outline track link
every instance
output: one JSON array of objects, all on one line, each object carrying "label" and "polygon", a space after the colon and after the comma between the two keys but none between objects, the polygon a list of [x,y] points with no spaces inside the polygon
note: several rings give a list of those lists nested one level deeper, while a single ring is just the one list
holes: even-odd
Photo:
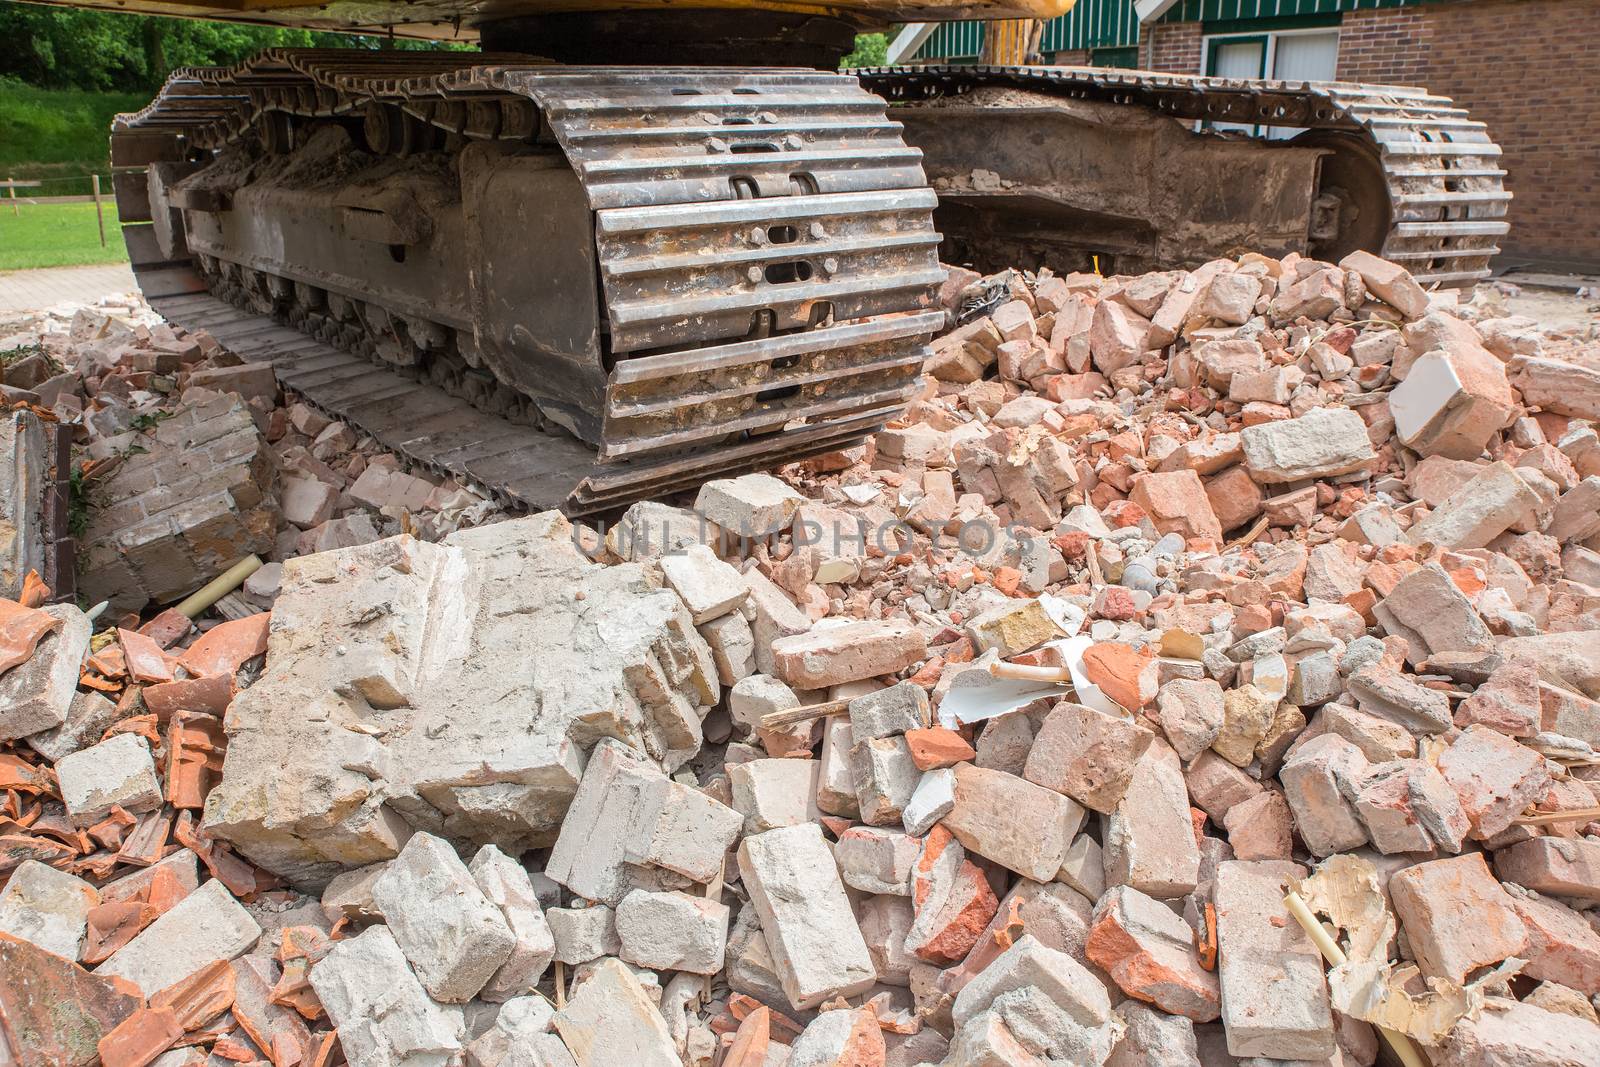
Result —
[{"label": "track link", "polygon": [[[522,502],[581,513],[690,486],[716,474],[769,466],[855,443],[897,415],[914,391],[929,336],[944,322],[934,297],[943,276],[919,152],[906,147],[880,101],[850,78],[801,70],[574,68],[542,64],[524,57],[277,50],[232,69],[179,70],[150,108],[119,119],[113,134],[113,163],[130,166],[188,157],[296,121],[363,118],[376,105],[390,107],[457,144],[475,140],[557,144],[578,178],[592,215],[598,304],[603,310],[604,396],[600,409],[567,424],[597,447],[599,464],[573,470],[571,495],[560,501],[541,495]],[[136,272],[153,301],[195,292],[205,285],[171,247],[159,248],[138,171],[119,177],[119,207]],[[269,281],[282,293],[307,280],[287,269]]]},{"label": "track link", "polygon": [[897,104],[961,95],[985,86],[1005,86],[1061,96],[1148,108],[1181,119],[1340,131],[1361,138],[1381,165],[1389,196],[1389,227],[1380,254],[1407,267],[1422,283],[1465,287],[1490,277],[1489,260],[1500,251],[1495,241],[1510,230],[1504,218],[1512,194],[1504,189],[1499,147],[1490,138],[1484,125],[1448,99],[1413,87],[1346,83],[1232,79],[1105,68],[1069,67],[939,66],[869,68],[855,71],[864,86]]}]

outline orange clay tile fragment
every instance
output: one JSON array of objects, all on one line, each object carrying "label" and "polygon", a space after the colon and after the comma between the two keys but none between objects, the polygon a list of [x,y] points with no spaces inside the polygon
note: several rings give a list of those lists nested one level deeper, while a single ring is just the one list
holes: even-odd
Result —
[{"label": "orange clay tile fragment", "polygon": [[235,1000],[235,973],[229,961],[217,960],[153,995],[149,1002],[151,1008],[166,1008],[172,1011],[184,1032],[196,1031],[231,1008]]},{"label": "orange clay tile fragment", "polygon": [[76,850],[64,844],[28,834],[0,834],[0,875],[31,859],[58,867],[77,856]]},{"label": "orange clay tile fragment", "polygon": [[104,1067],[146,1067],[173,1045],[184,1032],[175,1015],[170,1009],[143,1008],[130,1016],[99,1041],[98,1050]]},{"label": "orange clay tile fragment", "polygon": [[85,672],[80,675],[79,684],[84,687],[107,693],[118,693],[124,688],[121,682],[115,681],[89,672]]},{"label": "orange clay tile fragment", "polygon": [[328,937],[318,928],[309,926],[291,926],[282,928],[276,957],[281,967],[281,972],[269,995],[271,1003],[294,1010],[309,1021],[315,1021],[325,1014],[319,999],[309,984],[309,972],[312,965],[322,959],[333,946]]},{"label": "orange clay tile fragment", "polygon": [[96,975],[68,960],[6,933],[0,933],[0,1031],[9,1036],[26,1035],[26,1063],[87,1067],[96,1061],[98,1041],[139,1008],[143,1001],[136,986],[124,979]]},{"label": "orange clay tile fragment", "polygon": [[126,659],[120,645],[115,643],[106,645],[97,652],[87,658],[86,663],[89,668],[108,679],[120,679],[125,677],[127,673]]},{"label": "orange clay tile fragment", "polygon": [[156,642],[147,636],[125,629],[118,629],[117,632],[127,672],[134,681],[152,683],[166,682],[173,680],[173,666],[171,660]]},{"label": "orange clay tile fragment", "polygon": [[[799,1022],[779,1011],[767,1009],[769,1013],[770,1028],[774,1039],[783,1044],[791,1044],[799,1035],[804,1028]],[[729,1001],[729,1009],[736,1019],[742,1020],[752,1013],[766,1007],[755,999],[745,994],[731,994]]]},{"label": "orange clay tile fragment", "polygon": [[1117,642],[1102,642],[1085,649],[1083,656],[1083,669],[1089,680],[1098,685],[1105,695],[1127,710],[1134,712],[1155,698],[1157,687],[1154,653],[1148,649],[1135,649],[1126,644]]},{"label": "orange clay tile fragment", "polygon": [[137,826],[137,819],[121,807],[114,807],[106,818],[90,827],[86,831],[91,838],[102,846],[109,849],[119,849],[128,831]]},{"label": "orange clay tile fragment", "polygon": [[0,599],[0,674],[30,659],[36,647],[46,634],[61,627],[63,621],[48,613],[8,599]]},{"label": "orange clay tile fragment", "polygon": [[770,1044],[771,1010],[764,1006],[745,1017],[735,1034],[721,1062],[723,1067],[761,1067],[766,1063]]},{"label": "orange clay tile fragment", "polygon": [[179,710],[201,712],[220,717],[225,713],[234,691],[234,682],[232,674],[219,674],[196,679],[186,679],[146,686],[141,690],[145,706],[164,722]]},{"label": "orange clay tile fragment", "polygon": [[198,677],[222,674],[232,676],[244,662],[266,651],[270,612],[261,612],[246,618],[222,623],[201,636],[179,658],[180,665],[192,675]]},{"label": "orange clay tile fragment", "polygon": [[[310,1031],[298,1015],[272,1003],[270,998],[271,982],[276,979],[274,961],[260,956],[246,956],[231,962],[235,977],[236,995],[233,1007],[233,1015],[253,1042],[264,1050],[292,1049],[295,1057],[291,1063],[280,1062],[274,1055],[275,1067],[294,1067],[310,1040]],[[287,1043],[279,1039],[288,1037]]]},{"label": "orange clay tile fragment", "polygon": [[180,711],[170,721],[167,733],[167,755],[165,781],[168,802],[179,809],[198,809],[204,806],[206,795],[220,779],[226,742],[222,720],[209,714]]},{"label": "orange clay tile fragment", "polygon": [[193,625],[191,620],[174,609],[167,609],[138,628],[139,633],[154,640],[162,649],[169,649],[189,633]]},{"label": "orange clay tile fragment", "polygon": [[52,590],[40,577],[36,571],[29,570],[25,578],[17,601],[26,608],[38,608],[42,606],[49,600]]},{"label": "orange clay tile fragment", "polygon": [[35,795],[39,794],[56,795],[56,788],[52,772],[46,767],[29,763],[17,756],[9,754],[0,754],[0,789],[13,790],[22,793]]},{"label": "orange clay tile fragment", "polygon": [[[274,1067],[301,1067],[305,1057],[305,1046],[297,1041],[292,1035],[285,1033],[278,1033],[273,1038],[269,1052],[269,1057]],[[306,1043],[311,1041],[308,1033]]]},{"label": "orange clay tile fragment", "polygon": [[958,763],[976,758],[976,751],[958,732],[942,727],[907,730],[904,736],[913,762],[919,770],[953,767]]},{"label": "orange clay tile fragment", "polygon": [[102,962],[128,943],[160,914],[148,904],[136,900],[98,904],[87,912],[87,931],[82,957],[84,963],[94,965]]},{"label": "orange clay tile fragment", "polygon": [[180,814],[173,828],[173,837],[182,845],[194,852],[213,877],[221,881],[235,897],[250,898],[256,893],[270,888],[277,883],[263,872],[259,872],[250,864],[194,825],[194,817],[190,811],[184,810]]},{"label": "orange clay tile fragment", "polygon": [[314,1039],[314,1044],[306,1061],[306,1067],[330,1067],[335,1061],[335,1056],[339,1055],[342,1062],[342,1057],[336,1030],[317,1035]]},{"label": "orange clay tile fragment", "polygon": [[214,1056],[240,1063],[249,1063],[257,1060],[254,1052],[242,1042],[226,1036],[216,1041],[211,1050]]},{"label": "orange clay tile fragment", "polygon": [[1205,935],[1203,939],[1196,937],[1196,948],[1200,965],[1209,972],[1216,969],[1218,948],[1216,930],[1216,915],[1214,905],[1208,902],[1204,909]]},{"label": "orange clay tile fragment", "polygon": [[119,734],[130,733],[145,738],[154,750],[160,746],[159,724],[156,716],[151,714],[133,716],[115,723],[104,732],[102,740],[108,739]]},{"label": "orange clay tile fragment", "polygon": [[173,817],[170,812],[159,810],[139,816],[139,822],[127,836],[117,854],[119,862],[145,867],[152,866],[165,856]]}]

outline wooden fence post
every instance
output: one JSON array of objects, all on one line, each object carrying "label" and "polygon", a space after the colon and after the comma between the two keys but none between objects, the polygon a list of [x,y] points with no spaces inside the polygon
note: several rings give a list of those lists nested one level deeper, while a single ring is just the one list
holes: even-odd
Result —
[{"label": "wooden fence post", "polygon": [[7,185],[9,194],[12,204],[14,216],[20,217],[20,209],[17,203],[16,190],[16,186],[14,178],[8,176],[7,181]]},{"label": "wooden fence post", "polygon": [[100,242],[102,248],[106,247],[106,241],[100,183],[98,174],[92,174],[92,181],[93,195],[96,208]]}]

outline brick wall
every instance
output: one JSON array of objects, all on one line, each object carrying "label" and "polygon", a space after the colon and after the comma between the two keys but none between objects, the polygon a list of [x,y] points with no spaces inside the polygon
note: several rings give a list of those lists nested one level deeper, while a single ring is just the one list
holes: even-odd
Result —
[{"label": "brick wall", "polygon": [[1450,96],[1487,124],[1490,134],[1502,147],[1507,186],[1516,194],[1510,206],[1511,232],[1501,246],[1514,258],[1529,258],[1600,270],[1600,106],[1600,51],[1595,42],[1600,23],[1600,0],[1473,0],[1425,5],[1429,46],[1423,84],[1433,91]]},{"label": "brick wall", "polygon": [[1144,67],[1151,70],[1193,74],[1202,72],[1202,25],[1197,22],[1184,23],[1160,23],[1151,27],[1144,48]]},{"label": "brick wall", "polygon": [[1431,26],[1424,8],[1380,9],[1345,13],[1341,21],[1336,75],[1342,80],[1363,82],[1414,85],[1421,84],[1426,75]]},{"label": "brick wall", "polygon": [[1048,57],[1047,62],[1053,65],[1066,66],[1086,66],[1091,64],[1091,53],[1086,49],[1056,51]]}]

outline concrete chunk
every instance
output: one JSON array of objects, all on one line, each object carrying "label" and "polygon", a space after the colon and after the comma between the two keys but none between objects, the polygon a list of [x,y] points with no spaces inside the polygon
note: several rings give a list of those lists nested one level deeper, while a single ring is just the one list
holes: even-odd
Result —
[{"label": "concrete chunk", "polygon": [[1444,779],[1455,792],[1473,829],[1472,836],[1481,840],[1491,838],[1511,825],[1512,820],[1545,794],[1551,778],[1543,757],[1533,750],[1488,727],[1475,725],[1466,728],[1438,758],[1437,766]]},{"label": "concrete chunk", "polygon": [[1153,732],[1128,720],[1107,715],[1076,703],[1061,701],[1050,711],[1032,744],[1023,773],[1027,780],[1062,793],[1092,810],[1108,814],[1114,812],[1128,789],[1136,764],[1155,738]]},{"label": "concrete chunk", "polygon": [[[237,396],[220,396],[210,400],[182,403],[150,433],[138,438],[144,451],[125,457],[96,487],[96,502],[78,550],[80,594],[88,604],[109,599],[112,615],[142,609],[148,602],[169,602],[190,594],[248,554],[271,552],[280,521],[276,464],[271,446],[258,431],[249,406]],[[247,367],[269,392],[276,388],[270,366]],[[241,368],[216,368],[227,378]]]},{"label": "concrete chunk", "polygon": [[1111,1005],[1103,985],[1087,968],[1065,953],[1051,949],[1029,934],[1024,934],[964,987],[957,996],[951,1016],[958,1027],[990,1007],[1005,994],[1031,986],[1039,990],[1077,1025],[1091,1030],[1104,1026],[1111,1019]]},{"label": "concrete chunk", "polygon": [[[604,738],[620,739],[658,768],[675,769],[701,747],[700,716],[721,698],[715,663],[678,595],[655,584],[646,564],[594,564],[575,547],[570,523],[552,512],[457,531],[438,544],[402,537],[285,561],[262,678],[235,697],[228,711],[229,741],[221,783],[207,797],[205,826],[248,857],[298,884],[318,889],[340,870],[394,857],[414,827],[474,846],[491,842],[512,855],[555,843],[583,770],[583,752]],[[296,772],[301,766],[317,766],[316,776]]]},{"label": "concrete chunk", "polygon": [[126,978],[135,984],[147,997],[217,960],[232,960],[251,950],[261,935],[261,928],[219,880],[212,879],[195,890],[145,928],[97,969],[98,974]]},{"label": "concrete chunk", "polygon": [[621,958],[633,964],[659,970],[683,971],[711,976],[722,970],[730,913],[728,907],[717,901],[680,892],[656,892],[636,890],[624,897],[616,910],[616,925]]},{"label": "concrete chunk", "polygon": [[516,946],[516,938],[499,908],[488,898],[449,844],[429,834],[413,834],[407,845],[373,886],[374,900],[420,980],[435,1000],[450,1003],[464,1002],[476,996],[509,958]]},{"label": "concrete chunk", "polygon": [[866,1065],[883,1063],[886,1055],[884,1036],[875,1011],[864,1009],[838,1009],[820,1013],[790,1046],[787,1067],[843,1067],[854,1064]]},{"label": "concrete chunk", "polygon": [[29,659],[0,675],[0,741],[8,741],[60,727],[65,723],[74,700],[83,660],[88,651],[92,627],[85,614],[72,605],[50,605],[42,609],[61,621],[61,625],[40,639]]},{"label": "concrete chunk", "polygon": [[1107,972],[1127,995],[1159,1006],[1162,1010],[1200,1022],[1215,1020],[1220,1014],[1220,994],[1216,976],[1202,967],[1194,950],[1193,930],[1172,910],[1128,885],[1111,888],[1097,903],[1085,950],[1090,960]]},{"label": "concrete chunk", "polygon": [[719,559],[708,546],[693,543],[680,552],[661,557],[659,564],[667,585],[677,592],[689,609],[695,626],[704,624],[739,607],[750,593],[739,572],[733,567]]},{"label": "concrete chunk", "polygon": [[337,942],[327,956],[311,968],[310,982],[331,1021],[339,1030],[340,1044],[351,1067],[444,1067],[462,1053],[464,1030],[460,1011],[432,1001],[412,971],[388,927],[380,925],[371,927],[358,936]]},{"label": "concrete chunk", "polygon": [[849,704],[849,718],[855,742],[906,733],[912,730],[928,728],[930,721],[930,709],[927,693],[922,687],[910,682],[901,683],[852,699]]},{"label": "concrete chunk", "polygon": [[791,1006],[799,1011],[836,995],[851,996],[871,987],[877,974],[844,891],[835,863],[816,823],[769,830],[746,838],[739,848],[740,871]]},{"label": "concrete chunk", "polygon": [[1125,795],[1106,823],[1103,851],[1107,885],[1128,885],[1159,900],[1175,899],[1193,891],[1198,883],[1200,856],[1195,839],[1182,767],[1174,750],[1157,740],[1140,757]]},{"label": "concrete chunk", "polygon": [[0,932],[30,942],[42,949],[76,962],[80,958],[89,910],[100,902],[100,893],[87,881],[34,860],[26,860],[15,868],[0,895]]},{"label": "concrete chunk", "polygon": [[1495,853],[1496,869],[1502,878],[1537,892],[1591,902],[1600,903],[1600,844],[1591,838],[1568,839],[1549,837],[1539,837],[1512,845]]},{"label": "concrete chunk", "polygon": [[1449,495],[1446,500],[1408,531],[1407,540],[1414,545],[1429,543],[1443,549],[1457,550],[1482,547],[1538,509],[1541,501],[1509,464],[1501,461],[1486,466],[1472,479]]},{"label": "concrete chunk", "polygon": [[1492,966],[1521,953],[1527,942],[1527,932],[1506,892],[1495,879],[1480,852],[1417,864],[1394,874],[1388,884],[1391,900],[1422,973],[1461,982],[1480,967]]},{"label": "concrete chunk", "polygon": [[57,767],[63,802],[74,825],[82,827],[92,826],[110,814],[113,807],[121,807],[132,814],[151,811],[161,806],[163,798],[148,740],[131,733],[123,733],[63,758]]},{"label": "concrete chunk", "polygon": [[1204,1067],[1199,1057],[1193,1023],[1187,1018],[1171,1015],[1133,1000],[1127,1000],[1116,1006],[1116,1012],[1124,1021],[1125,1031],[1105,1067]]},{"label": "concrete chunk", "polygon": [[565,964],[575,965],[589,962],[602,956],[614,955],[620,951],[620,941],[617,933],[614,909],[604,905],[593,905],[588,907],[550,908],[546,913],[546,919],[551,929],[555,947],[555,958]]},{"label": "concrete chunk", "polygon": [[779,827],[794,826],[815,821],[819,817],[816,803],[819,769],[818,761],[807,759],[773,758],[753,760],[728,767],[728,774],[734,809],[744,817],[744,826],[746,834],[756,834]]},{"label": "concrete chunk", "polygon": [[522,865],[491,844],[478,850],[468,868],[481,891],[499,909],[514,938],[513,948],[506,960],[491,977],[479,995],[484,1000],[505,1001],[532,991],[554,956],[555,946],[553,936],[541,910],[531,879]]},{"label": "concrete chunk", "polygon": [[815,628],[807,633],[778,639],[771,644],[776,677],[796,689],[818,689],[896,672],[922,661],[926,653],[926,638],[916,627],[901,621],[865,621]]},{"label": "concrete chunk", "polygon": [[1298,418],[1265,423],[1246,427],[1240,432],[1246,465],[1255,481],[1266,483],[1283,483],[1348,474],[1362,469],[1376,458],[1365,424],[1356,412],[1347,408],[1318,408]]},{"label": "concrete chunk", "polygon": [[697,496],[694,510],[722,529],[740,538],[760,538],[788,528],[797,510],[807,500],[782,481],[766,473],[754,473],[735,478],[713,480],[702,485]]},{"label": "concrete chunk", "polygon": [[1294,816],[1296,827],[1310,852],[1318,857],[1359,847],[1367,841],[1366,828],[1346,794],[1346,788],[1353,793],[1369,772],[1367,760],[1356,746],[1335,734],[1323,734],[1303,744],[1279,772],[1285,795]]},{"label": "concrete chunk", "polygon": [[1317,1060],[1334,1055],[1336,1047],[1333,1018],[1325,980],[1323,960],[1308,936],[1284,911],[1282,901],[1291,881],[1305,877],[1305,868],[1285,861],[1225,861],[1218,866],[1214,892],[1216,910],[1222,1014],[1229,1054],[1289,1060]]},{"label": "concrete chunk", "polygon": [[1423,456],[1436,455],[1469,460],[1479,456],[1490,439],[1512,419],[1515,410],[1502,363],[1479,345],[1466,345],[1448,350],[1439,348],[1425,353],[1413,363],[1404,381],[1390,393],[1389,405],[1399,439]]},{"label": "concrete chunk", "polygon": [[625,856],[630,863],[657,867],[674,872],[699,883],[708,883],[722,873],[727,853],[737,839],[744,820],[740,813],[701,791],[664,777],[657,777],[647,788],[626,845]]},{"label": "concrete chunk", "polygon": [[1434,1067],[1587,1067],[1596,1062],[1595,1049],[1600,1047],[1600,1026],[1586,1019],[1550,1012],[1526,1003],[1491,997],[1480,1015],[1460,1021],[1433,1054]]}]

